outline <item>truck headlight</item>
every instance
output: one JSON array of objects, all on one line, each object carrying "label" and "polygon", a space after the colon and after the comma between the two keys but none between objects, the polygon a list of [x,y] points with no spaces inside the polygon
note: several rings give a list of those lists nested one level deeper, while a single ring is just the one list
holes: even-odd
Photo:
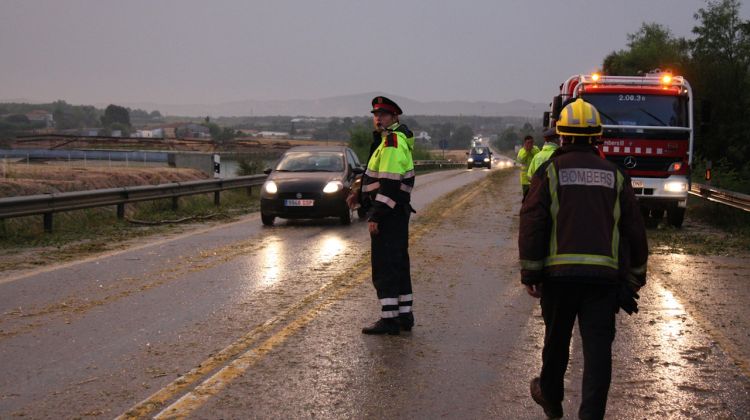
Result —
[{"label": "truck headlight", "polygon": [[329,181],[325,186],[323,190],[324,193],[334,193],[339,191],[343,189],[343,185],[341,182],[337,181]]},{"label": "truck headlight", "polygon": [[272,181],[267,181],[264,185],[263,189],[266,193],[271,194],[276,194],[278,190],[277,185]]},{"label": "truck headlight", "polygon": [[467,162],[472,162],[475,160],[473,158],[469,158],[468,157]]},{"label": "truck headlight", "polygon": [[665,191],[672,192],[686,192],[687,190],[687,185],[685,182],[675,181],[671,181],[673,182],[668,182],[664,184],[664,187]]}]

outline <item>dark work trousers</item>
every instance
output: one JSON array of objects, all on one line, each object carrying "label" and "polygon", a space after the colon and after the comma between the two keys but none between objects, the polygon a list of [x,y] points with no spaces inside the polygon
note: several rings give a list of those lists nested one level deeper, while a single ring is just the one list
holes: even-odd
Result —
[{"label": "dark work trousers", "polygon": [[545,324],[545,337],[542,358],[543,363],[540,379],[542,394],[547,401],[555,403],[562,402],[564,391],[564,376],[568,365],[570,341],[574,323],[577,317],[583,346],[584,366],[582,386],[582,398],[579,414],[580,419],[600,419],[604,416],[611,377],[611,348],[615,335],[615,316],[617,308],[617,286],[588,284],[587,283],[546,281],[543,285],[541,301],[542,314]]},{"label": "dark work trousers", "polygon": [[381,318],[394,318],[402,314],[411,313],[413,299],[408,248],[408,226],[412,208],[408,205],[397,204],[378,224],[378,234],[371,236],[371,256],[373,283],[380,301],[382,311]]}]

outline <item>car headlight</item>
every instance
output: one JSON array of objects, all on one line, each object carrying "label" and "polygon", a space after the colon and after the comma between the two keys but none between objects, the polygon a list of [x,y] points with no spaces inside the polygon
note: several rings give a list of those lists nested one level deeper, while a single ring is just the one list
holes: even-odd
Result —
[{"label": "car headlight", "polygon": [[269,194],[276,194],[278,190],[277,185],[272,181],[267,181],[264,185],[263,190]]},{"label": "car headlight", "polygon": [[687,184],[684,182],[676,181],[672,181],[674,182],[668,182],[664,184],[664,190],[670,192],[683,192],[687,191]]},{"label": "car headlight", "polygon": [[473,162],[474,161],[473,158],[469,158],[468,157],[467,162]]},{"label": "car headlight", "polygon": [[323,190],[324,193],[334,193],[339,191],[343,188],[343,184],[339,181],[329,181],[325,186]]},{"label": "car headlight", "polygon": [[490,159],[488,158],[484,158],[484,162],[490,162]]}]

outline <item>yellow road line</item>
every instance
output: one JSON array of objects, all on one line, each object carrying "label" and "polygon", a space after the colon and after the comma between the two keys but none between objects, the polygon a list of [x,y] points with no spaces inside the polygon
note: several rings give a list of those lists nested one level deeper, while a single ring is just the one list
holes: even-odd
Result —
[{"label": "yellow road line", "polygon": [[268,353],[315,319],[322,312],[344,297],[358,284],[369,277],[369,271],[362,273],[347,284],[343,285],[330,297],[290,323],[258,346],[247,351],[221,369],[190,392],[156,415],[154,419],[183,419],[207,402],[210,398],[216,395],[234,380],[243,374]]},{"label": "yellow road line", "polygon": [[[128,411],[117,417],[117,420],[144,418],[150,413],[161,408],[170,400],[191,386],[203,377],[226,362],[244,351],[256,342],[259,337],[271,330],[295,312],[327,293],[331,290],[346,284],[346,280],[352,277],[345,273],[306,296],[280,314],[270,319],[252,330],[239,339],[216,354],[200,363],[200,365],[164,387],[129,409]],[[370,258],[363,257],[351,268],[356,272],[363,272]]]},{"label": "yellow road line", "polygon": [[[120,420],[145,418],[152,412],[162,407],[170,400],[190,387],[201,378],[238,354],[242,354],[199,385],[192,391],[186,394],[155,416],[155,418],[183,418],[196,409],[246,371],[262,357],[313,320],[320,313],[348,293],[357,284],[370,276],[370,270],[365,268],[369,260],[369,255],[360,259],[348,272],[354,271],[360,275],[351,276],[345,273],[310,294],[284,312],[252,330],[237,341],[205,361],[185,375],[174,381],[131,408],[125,413],[115,419]],[[442,198],[449,198],[447,206],[426,212],[428,216],[413,232],[411,240],[416,241],[444,216],[471,200],[482,190],[483,182],[477,182],[464,190],[451,192],[441,197],[436,202],[447,201]],[[293,320],[258,346],[247,350],[263,334],[268,332],[294,312],[301,309],[331,290],[333,294],[301,316]]]}]

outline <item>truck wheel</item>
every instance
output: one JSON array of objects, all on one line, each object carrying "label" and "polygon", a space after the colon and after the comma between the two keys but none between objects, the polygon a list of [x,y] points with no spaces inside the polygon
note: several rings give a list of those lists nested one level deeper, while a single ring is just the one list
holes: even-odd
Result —
[{"label": "truck wheel", "polygon": [[685,212],[685,208],[676,207],[667,210],[667,217],[669,224],[675,227],[680,228],[683,224]]},{"label": "truck wheel", "polygon": [[268,215],[261,212],[261,216],[262,224],[266,226],[273,226],[275,220],[275,216]]},{"label": "truck wheel", "polygon": [[664,217],[664,209],[652,209],[651,212],[651,217],[655,220],[659,221],[660,220]]}]

